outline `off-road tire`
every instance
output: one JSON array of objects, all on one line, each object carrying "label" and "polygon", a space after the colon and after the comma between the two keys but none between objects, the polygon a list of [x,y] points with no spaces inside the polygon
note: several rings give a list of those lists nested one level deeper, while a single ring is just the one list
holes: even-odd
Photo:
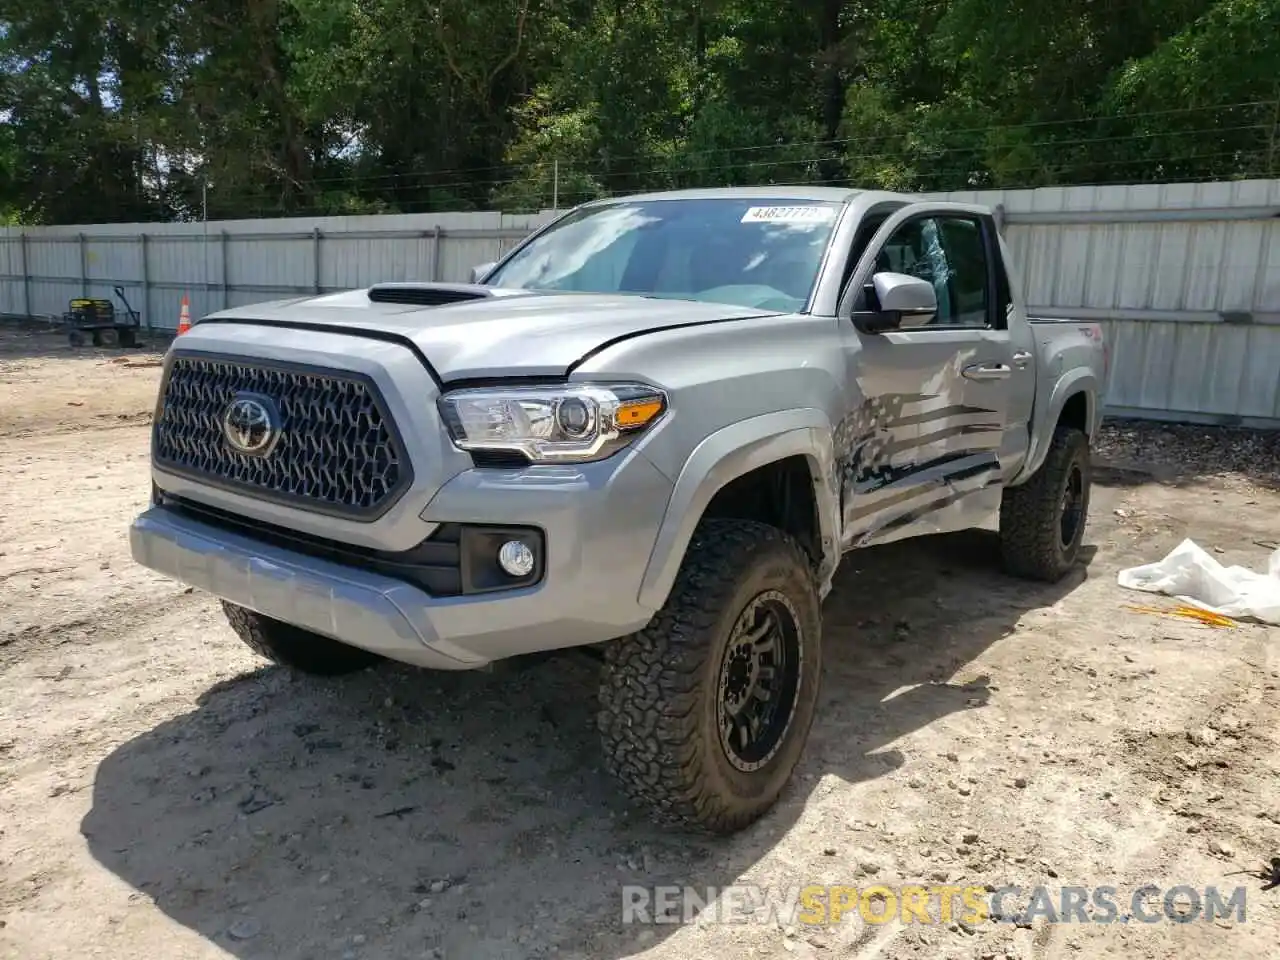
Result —
[{"label": "off-road tire", "polygon": [[[667,603],[644,630],[607,646],[600,690],[598,721],[607,768],[631,798],[648,809],[657,821],[696,827],[718,834],[736,833],[773,807],[799,761],[809,734],[817,699],[821,664],[821,610],[812,563],[796,542],[782,531],[760,523],[734,520],[705,520],[694,534]],[[734,624],[756,597],[767,594],[784,597],[793,611],[799,654],[787,676],[797,678],[790,721],[774,752],[758,769],[747,773],[730,763],[717,721],[722,666]]]},{"label": "off-road tire", "polygon": [[[1089,441],[1085,434],[1077,428],[1057,427],[1047,457],[1036,473],[1026,483],[1003,490],[999,526],[1004,567],[1013,575],[1027,579],[1049,582],[1058,582],[1074,567],[1078,559],[1088,516],[1091,481]],[[1063,520],[1069,486],[1077,472],[1083,490],[1078,519],[1068,537],[1064,539]]]},{"label": "off-road tire", "polygon": [[318,676],[336,676],[356,672],[377,662],[380,658],[374,653],[348,645],[228,602],[223,600],[222,605],[226,617],[232,628],[244,643],[260,655],[280,665]]}]

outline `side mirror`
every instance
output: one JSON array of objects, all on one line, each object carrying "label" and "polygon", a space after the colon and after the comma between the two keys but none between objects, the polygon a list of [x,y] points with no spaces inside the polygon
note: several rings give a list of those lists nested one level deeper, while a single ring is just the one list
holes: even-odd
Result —
[{"label": "side mirror", "polygon": [[491,271],[497,262],[489,262],[475,266],[471,269],[470,278],[470,283],[479,283],[482,277]]},{"label": "side mirror", "polygon": [[894,272],[881,272],[874,275],[866,291],[868,306],[875,305],[876,309],[855,312],[853,318],[856,328],[863,332],[876,333],[894,329],[913,328],[927,325],[937,313],[937,297],[933,285],[924,279]]}]

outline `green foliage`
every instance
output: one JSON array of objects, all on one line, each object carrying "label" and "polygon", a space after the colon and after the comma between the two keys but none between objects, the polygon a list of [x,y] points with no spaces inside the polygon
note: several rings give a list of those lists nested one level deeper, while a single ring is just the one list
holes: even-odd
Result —
[{"label": "green foliage", "polygon": [[752,183],[827,183],[922,191],[1275,175],[1280,167],[1280,0],[1061,0],[708,0],[0,0],[0,221],[25,223],[214,218],[487,208],[528,211],[640,190]]}]

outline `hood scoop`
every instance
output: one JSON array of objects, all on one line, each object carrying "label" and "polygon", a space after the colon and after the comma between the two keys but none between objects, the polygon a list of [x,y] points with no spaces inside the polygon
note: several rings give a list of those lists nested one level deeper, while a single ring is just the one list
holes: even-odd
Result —
[{"label": "hood scoop", "polygon": [[372,302],[424,306],[440,306],[489,298],[493,296],[492,290],[479,284],[420,282],[389,282],[372,285],[368,290],[368,299]]}]

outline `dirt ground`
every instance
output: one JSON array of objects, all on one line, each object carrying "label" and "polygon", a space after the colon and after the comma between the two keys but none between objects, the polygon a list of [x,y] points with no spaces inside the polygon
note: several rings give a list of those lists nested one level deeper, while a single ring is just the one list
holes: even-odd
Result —
[{"label": "dirt ground", "polygon": [[[126,526],[148,499],[147,432],[159,354],[67,348],[57,336],[0,330],[0,956],[21,960],[48,958],[475,958],[940,958],[1273,958],[1280,939],[1280,890],[1249,874],[1280,852],[1280,631],[1252,624],[1222,630],[1125,609],[1149,600],[1116,587],[1117,570],[1159,558],[1188,535],[1227,562],[1261,569],[1280,532],[1276,438],[1128,426],[1109,429],[1093,502],[1086,568],[1054,588],[1004,578],[987,532],[919,541],[851,554],[828,601],[822,703],[802,769],[775,812],[742,835],[723,841],[660,831],[627,806],[603,774],[592,722],[596,672],[584,657],[473,674],[434,674],[388,665],[339,681],[317,681],[269,667],[236,640],[211,599],[141,569],[129,559]],[[1144,923],[867,924],[855,910],[838,926],[788,922],[624,924],[622,886],[871,884],[1116,887],[1122,916],[1137,886],[1245,889],[1247,918]],[[1169,447],[1191,450],[1180,464],[1143,459]]]}]

